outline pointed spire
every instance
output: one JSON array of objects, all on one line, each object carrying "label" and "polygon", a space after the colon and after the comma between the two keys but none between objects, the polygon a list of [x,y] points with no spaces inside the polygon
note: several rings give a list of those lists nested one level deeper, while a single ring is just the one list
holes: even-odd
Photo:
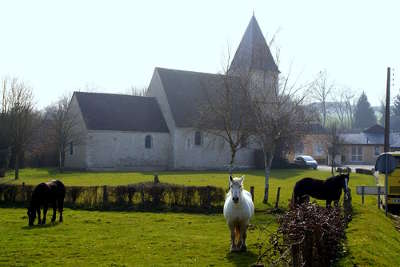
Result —
[{"label": "pointed spire", "polygon": [[233,59],[230,67],[230,71],[236,72],[241,71],[257,70],[279,72],[275,62],[256,19],[253,10],[253,15],[245,32],[237,50]]}]

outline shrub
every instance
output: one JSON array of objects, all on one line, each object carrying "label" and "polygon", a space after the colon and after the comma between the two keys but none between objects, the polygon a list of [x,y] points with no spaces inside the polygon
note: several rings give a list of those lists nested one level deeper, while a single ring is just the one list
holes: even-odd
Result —
[{"label": "shrub", "polygon": [[[66,191],[65,206],[77,208],[94,209],[116,209],[165,210],[171,209],[175,210],[204,212],[221,211],[224,201],[225,194],[223,189],[212,186],[187,186],[163,183],[158,183],[149,182],[145,183],[133,184],[122,186],[72,186],[66,187]],[[27,186],[0,184],[0,202],[13,203],[21,203],[29,200],[33,190],[33,186]]]},{"label": "shrub", "polygon": [[345,228],[346,222],[340,208],[326,208],[318,206],[316,203],[305,203],[289,211],[278,218],[279,226],[276,233],[270,235],[269,246],[264,253],[260,253],[259,262],[269,260],[269,264],[287,265],[294,266],[331,266],[342,250],[343,243],[345,236]]},{"label": "shrub", "polygon": [[373,175],[375,171],[374,169],[369,169],[357,168],[356,167],[355,172],[361,174]]}]

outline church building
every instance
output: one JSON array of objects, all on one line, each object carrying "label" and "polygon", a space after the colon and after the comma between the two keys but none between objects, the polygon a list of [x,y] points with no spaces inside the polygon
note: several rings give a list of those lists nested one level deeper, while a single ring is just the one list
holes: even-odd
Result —
[{"label": "church building", "polygon": [[[71,142],[66,156],[65,167],[73,169],[98,170],[198,170],[227,169],[230,159],[230,146],[221,138],[196,129],[196,120],[199,116],[198,103],[204,99],[203,88],[208,85],[207,90],[221,90],[221,74],[216,74],[161,68],[156,67],[154,71],[146,96],[138,96],[98,93],[75,92],[70,103],[69,110],[79,122],[79,127],[84,136],[83,141],[78,143]],[[255,82],[270,80],[276,80],[279,74],[278,68],[273,58],[257,21],[253,15],[233,59],[228,73],[233,76],[244,71],[250,73]],[[248,146],[238,150],[235,161],[235,166],[242,168],[255,168],[255,147]]]}]

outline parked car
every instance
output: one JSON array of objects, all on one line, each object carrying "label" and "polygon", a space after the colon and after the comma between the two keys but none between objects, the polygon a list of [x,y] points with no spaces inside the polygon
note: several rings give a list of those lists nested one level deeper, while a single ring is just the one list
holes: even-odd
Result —
[{"label": "parked car", "polygon": [[306,155],[298,155],[300,156],[296,156],[294,162],[297,166],[304,168],[310,168],[317,169],[318,167],[318,165],[317,161],[310,156]]}]

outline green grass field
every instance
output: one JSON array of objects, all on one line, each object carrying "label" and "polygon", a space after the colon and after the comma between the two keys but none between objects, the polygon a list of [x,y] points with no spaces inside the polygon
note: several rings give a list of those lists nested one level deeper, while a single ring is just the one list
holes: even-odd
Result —
[{"label": "green grass field", "polygon": [[[229,254],[229,232],[222,215],[209,215],[178,213],[105,212],[65,209],[65,223],[39,227],[27,228],[26,210],[3,207],[0,211],[0,266],[27,265],[47,266],[66,265],[84,266],[88,265],[115,266],[125,265],[130,266],[190,265],[207,266],[246,266],[255,262],[258,252],[255,245],[259,238],[266,240],[268,236],[261,236],[257,229],[248,233],[248,252],[243,254]],[[394,222],[377,209],[375,197],[366,197],[366,204],[362,206],[360,197],[355,194],[355,185],[374,185],[374,177],[365,175],[352,174],[350,184],[353,193],[354,217],[347,230],[346,255],[339,262],[340,266],[356,265],[361,266],[400,266],[400,233],[394,228]],[[110,185],[134,183],[153,179],[153,173],[108,173],[85,173],[73,172],[61,174],[45,169],[26,169],[21,172],[21,179],[15,183],[35,184],[54,178],[62,179],[67,185]],[[323,178],[328,177],[329,173],[307,170],[273,170],[271,180],[271,191],[270,202],[274,202],[277,186],[281,187],[281,205],[286,207],[295,181],[302,177],[309,176]],[[223,187],[227,186],[227,174],[222,172],[159,172],[160,181],[180,184],[203,185],[209,184]],[[267,225],[269,232],[276,229],[276,216],[265,212],[269,206],[262,203],[263,173],[256,171],[246,172],[245,188],[255,185],[257,212],[251,223],[255,225]],[[13,182],[11,172],[5,179],[1,179],[0,183]]]}]

